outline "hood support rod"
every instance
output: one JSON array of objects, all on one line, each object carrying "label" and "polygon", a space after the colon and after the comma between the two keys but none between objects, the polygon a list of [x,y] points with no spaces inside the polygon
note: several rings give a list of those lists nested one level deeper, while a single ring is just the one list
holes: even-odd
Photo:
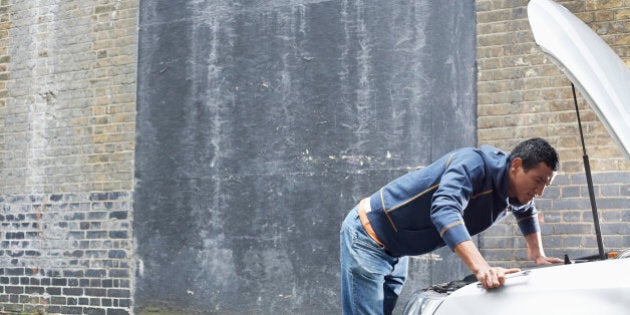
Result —
[{"label": "hood support rod", "polygon": [[596,203],[595,198],[592,178],[589,159],[586,150],[582,128],[581,120],[578,105],[574,84],[571,83],[574,101],[579,127],[581,142],[583,150],[583,158],[589,194],[593,217],[597,241],[599,252],[599,256],[601,260],[605,260],[606,258],[603,245],[603,241],[601,231]]}]

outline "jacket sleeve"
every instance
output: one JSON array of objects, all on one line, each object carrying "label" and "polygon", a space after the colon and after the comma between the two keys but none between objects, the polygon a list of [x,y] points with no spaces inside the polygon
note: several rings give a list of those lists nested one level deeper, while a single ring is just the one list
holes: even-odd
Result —
[{"label": "jacket sleeve", "polygon": [[540,232],[540,227],[538,217],[538,212],[532,200],[528,206],[517,209],[511,209],[513,214],[514,215],[520,230],[524,236],[534,233]]},{"label": "jacket sleeve", "polygon": [[438,187],[432,198],[431,213],[431,219],[440,236],[452,251],[459,243],[472,239],[465,225],[463,218],[463,213],[474,190],[474,185],[481,182],[485,176],[485,170],[482,158],[477,154],[472,153],[466,154],[460,152],[461,156],[453,156],[445,171],[442,176]]}]

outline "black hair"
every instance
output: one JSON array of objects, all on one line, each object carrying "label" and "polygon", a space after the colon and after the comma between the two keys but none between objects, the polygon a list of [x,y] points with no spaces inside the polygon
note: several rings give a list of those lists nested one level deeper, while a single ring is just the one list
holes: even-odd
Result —
[{"label": "black hair", "polygon": [[525,173],[532,168],[535,168],[540,162],[544,162],[548,167],[554,171],[557,171],[559,163],[559,159],[556,151],[547,141],[541,138],[531,138],[520,143],[514,148],[510,154],[509,162],[511,163],[515,158],[521,158],[523,162],[522,163]]}]

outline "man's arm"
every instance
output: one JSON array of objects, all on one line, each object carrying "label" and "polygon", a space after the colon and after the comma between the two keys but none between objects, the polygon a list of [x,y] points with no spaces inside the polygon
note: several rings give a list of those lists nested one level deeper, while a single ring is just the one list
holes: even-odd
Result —
[{"label": "man's arm", "polygon": [[525,236],[528,252],[528,257],[534,260],[536,264],[540,265],[549,264],[562,263],[563,260],[553,257],[548,257],[545,255],[542,243],[541,234],[540,232],[535,232]]},{"label": "man's arm", "polygon": [[491,267],[481,254],[473,242],[469,240],[457,244],[454,248],[455,252],[468,267],[476,277],[479,282],[487,289],[496,288],[504,284],[505,280],[505,275],[521,271],[518,268],[506,269],[499,267]]}]

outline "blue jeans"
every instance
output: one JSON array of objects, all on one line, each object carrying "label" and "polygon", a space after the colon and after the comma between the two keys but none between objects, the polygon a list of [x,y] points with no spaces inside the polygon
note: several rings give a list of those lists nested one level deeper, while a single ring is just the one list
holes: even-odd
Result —
[{"label": "blue jeans", "polygon": [[407,276],[408,257],[398,258],[391,256],[366,233],[360,221],[357,206],[347,215],[342,225],[340,233],[341,285],[342,311],[344,315],[357,314],[391,314],[394,308]]}]

